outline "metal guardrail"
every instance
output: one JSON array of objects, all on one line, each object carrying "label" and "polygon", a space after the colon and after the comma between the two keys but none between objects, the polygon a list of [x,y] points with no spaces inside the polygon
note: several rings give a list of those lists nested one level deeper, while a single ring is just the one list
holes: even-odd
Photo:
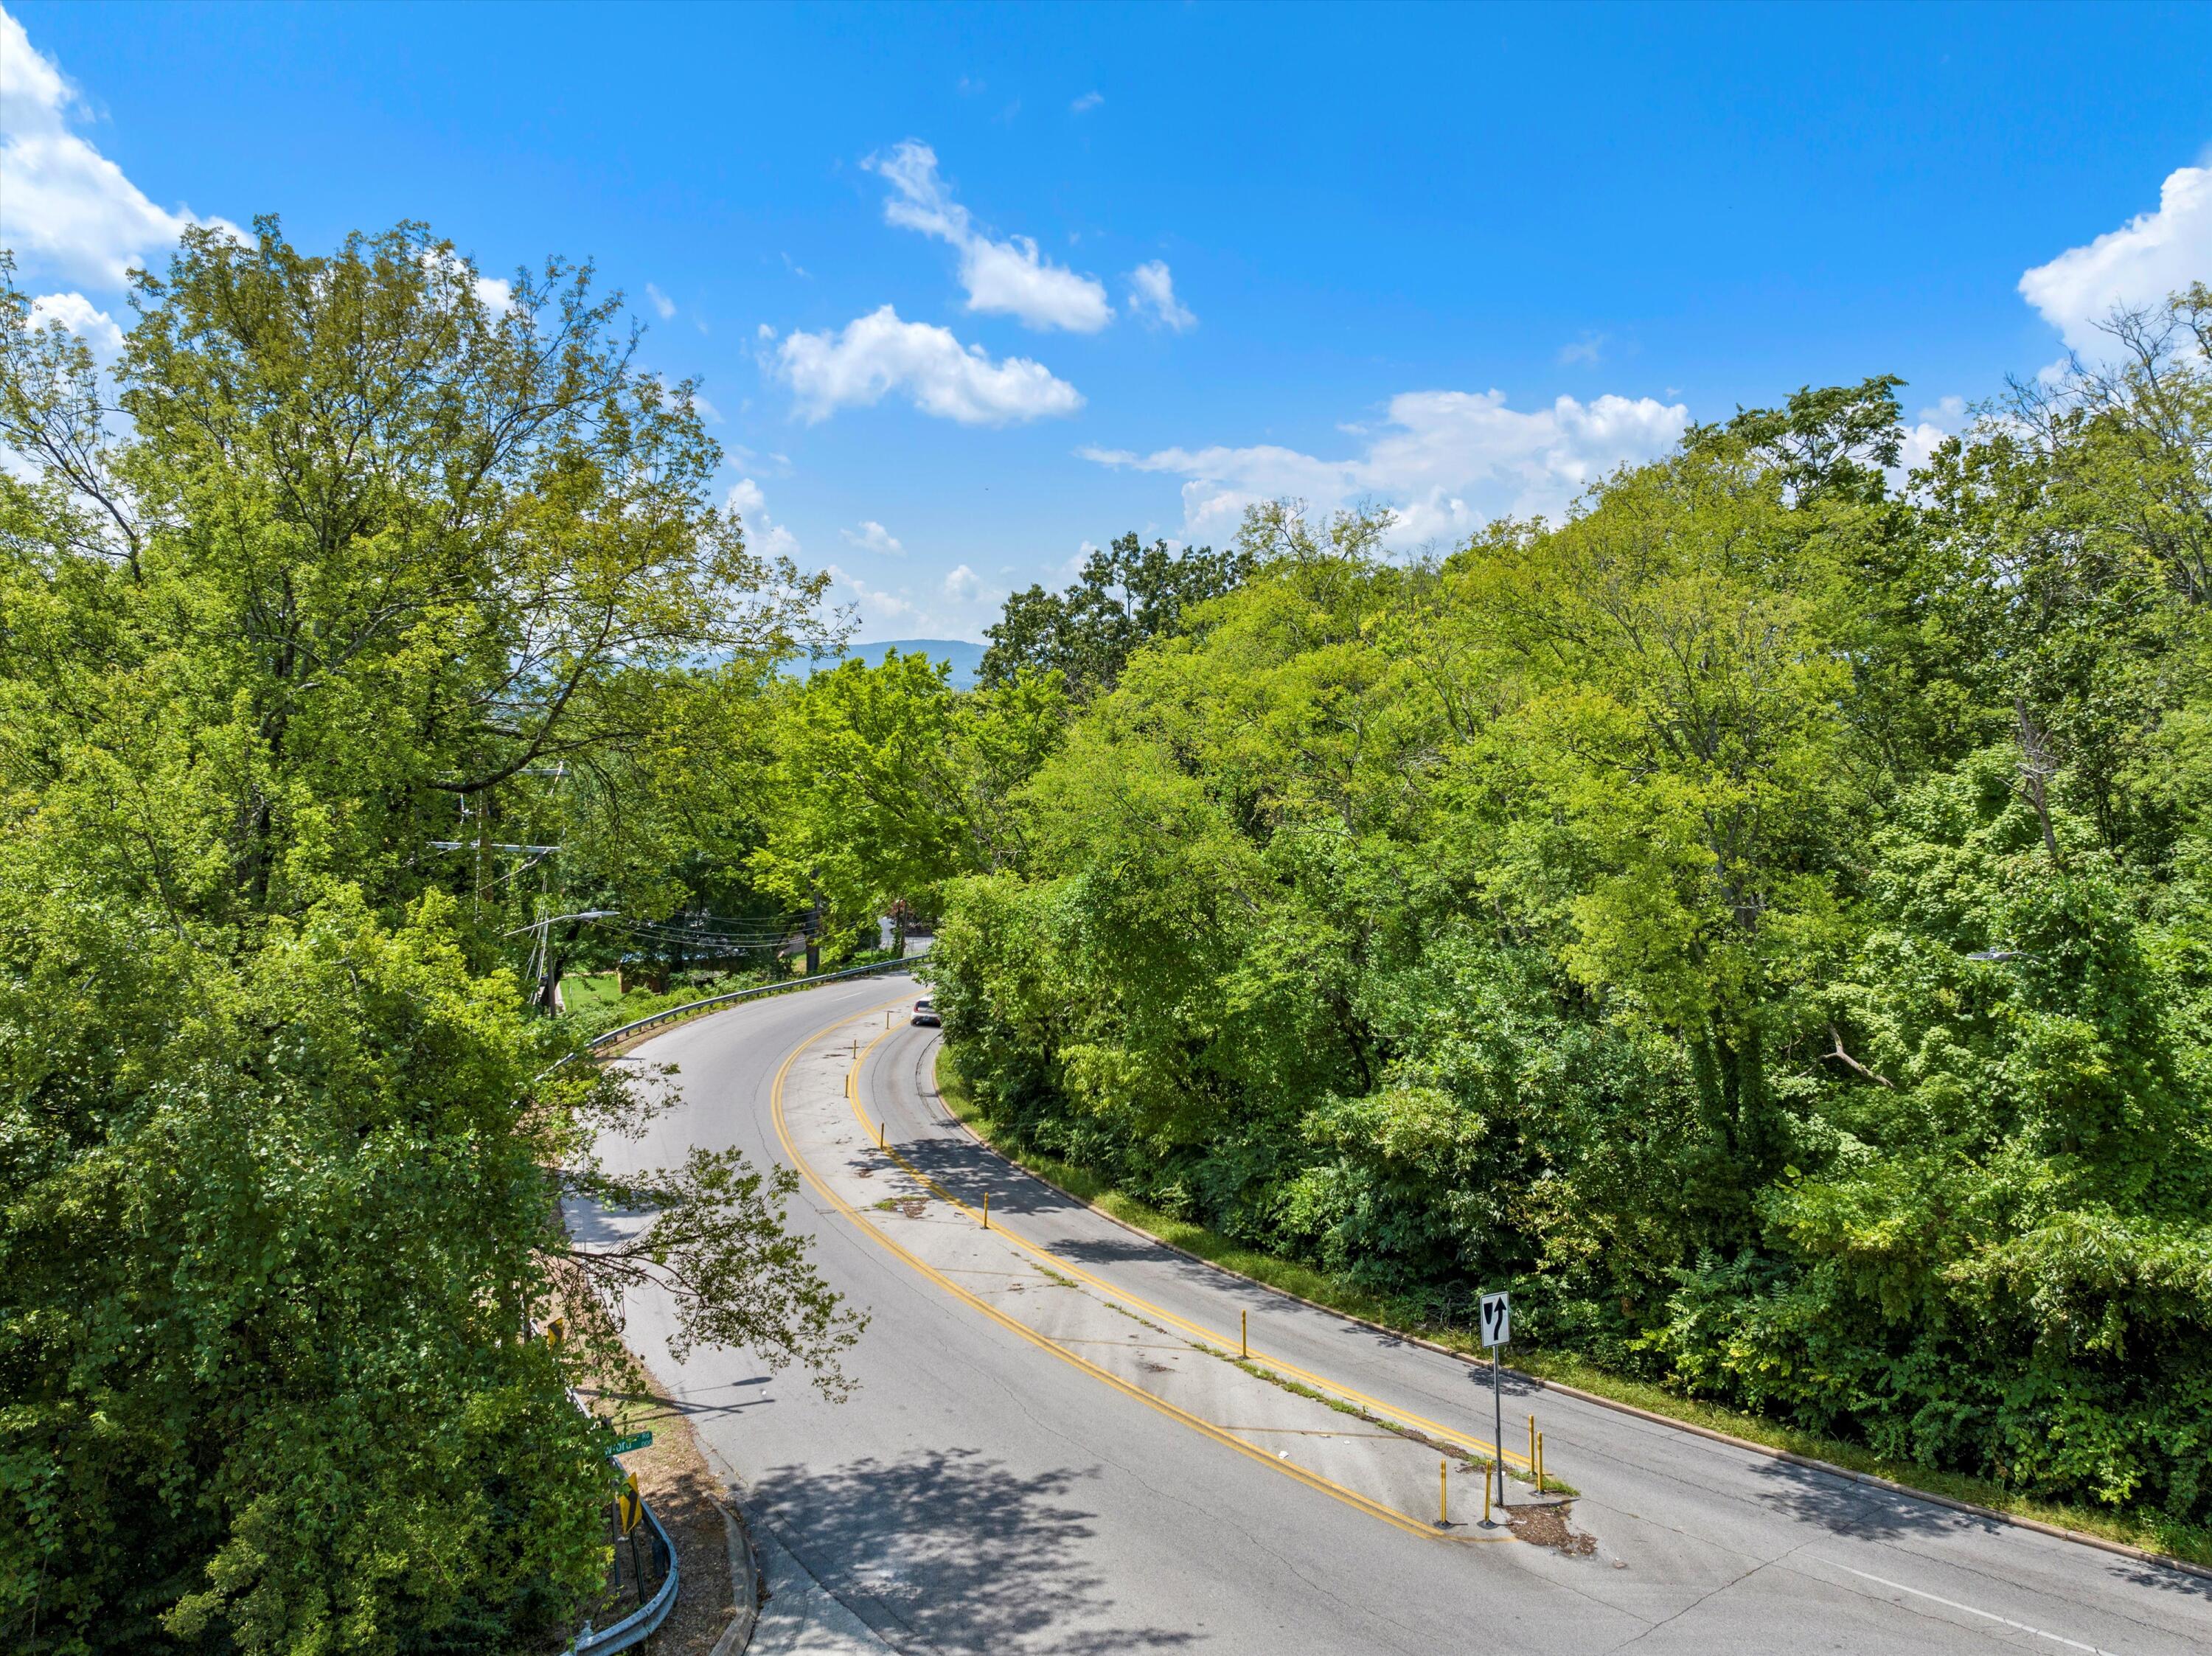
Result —
[{"label": "metal guardrail", "polygon": [[645,1521],[650,1524],[667,1559],[667,1570],[652,1598],[628,1616],[604,1630],[581,1632],[568,1647],[568,1656],[606,1656],[637,1645],[659,1628],[676,1602],[679,1580],[678,1560],[673,1543],[648,1502],[640,1502]]},{"label": "metal guardrail", "polygon": [[912,963],[921,956],[912,955],[748,988],[687,1003],[603,1033],[587,1042],[589,1049],[614,1044],[637,1034],[714,1008],[842,980],[911,969]]}]

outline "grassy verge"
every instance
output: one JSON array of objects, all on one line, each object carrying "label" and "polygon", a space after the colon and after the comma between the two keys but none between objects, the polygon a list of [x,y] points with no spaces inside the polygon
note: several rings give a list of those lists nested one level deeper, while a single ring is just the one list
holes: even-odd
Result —
[{"label": "grassy verge", "polygon": [[621,998],[617,989],[616,974],[609,973],[571,974],[562,978],[562,1002],[571,1014],[612,1007]]},{"label": "grassy verge", "polygon": [[[2097,1536],[2212,1568],[2212,1532],[2161,1524],[2094,1507],[2029,1498],[1984,1479],[1887,1459],[1859,1445],[1775,1422],[1604,1370],[1573,1353],[1533,1350],[1516,1346],[1511,1366],[1523,1372],[1687,1423],[1892,1481],[1917,1490]],[[1014,1147],[1010,1137],[982,1114],[949,1065],[939,1065],[937,1085],[951,1113],[1001,1154],[1075,1198],[1179,1249],[1302,1299],[1473,1356],[1476,1347],[1469,1333],[1407,1322],[1398,1305],[1320,1269],[1252,1249],[1203,1226],[1167,1215],[1127,1196],[1089,1169]]]}]

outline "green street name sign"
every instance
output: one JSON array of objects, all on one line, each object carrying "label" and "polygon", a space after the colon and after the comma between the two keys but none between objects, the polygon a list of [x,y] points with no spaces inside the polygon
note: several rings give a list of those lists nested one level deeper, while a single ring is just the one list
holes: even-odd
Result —
[{"label": "green street name sign", "polygon": [[647,1447],[653,1442],[653,1434],[649,1430],[628,1435],[619,1439],[610,1452],[614,1454],[620,1454]]}]

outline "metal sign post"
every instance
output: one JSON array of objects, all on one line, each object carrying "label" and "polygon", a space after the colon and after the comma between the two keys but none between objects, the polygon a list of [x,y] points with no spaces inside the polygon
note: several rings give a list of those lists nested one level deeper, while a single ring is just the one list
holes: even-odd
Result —
[{"label": "metal sign post", "polygon": [[1506,1504],[1505,1471],[1504,1463],[1502,1429],[1501,1350],[1510,1340],[1510,1295],[1505,1290],[1480,1296],[1480,1316],[1482,1342],[1490,1348],[1492,1358],[1494,1421],[1493,1440],[1498,1505],[1502,1509]]}]

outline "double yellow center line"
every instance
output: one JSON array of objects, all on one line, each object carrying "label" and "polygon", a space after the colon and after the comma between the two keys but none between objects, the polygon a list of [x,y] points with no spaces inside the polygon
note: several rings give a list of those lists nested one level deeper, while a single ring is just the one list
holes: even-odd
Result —
[{"label": "double yellow center line", "polygon": [[[771,1087],[771,1120],[784,1156],[818,1193],[866,1235],[945,1292],[1028,1343],[1169,1418],[1261,1464],[1388,1524],[1427,1539],[1469,1544],[1510,1538],[1503,1533],[1457,1535],[1443,1532],[1243,1441],[1233,1434],[1124,1380],[1026,1325],[963,1287],[883,1232],[817,1174],[793,1141],[785,1110],[785,1089],[791,1070],[804,1052],[842,1027],[896,1002],[866,1008],[820,1028],[794,1047],[780,1067]],[[1197,1338],[1225,1348],[1223,1338],[1099,1277],[994,1222],[991,1233],[1117,1302],[1141,1309]],[[1488,1454],[1491,1446],[1271,1358],[1266,1366],[1441,1438]],[[860,1107],[859,1077],[868,1058],[892,1031],[879,1032],[855,1057],[845,1080],[845,1093],[865,1136],[872,1131]],[[959,1200],[884,1143],[882,1152],[950,1204],[980,1219],[979,1210]]]}]

